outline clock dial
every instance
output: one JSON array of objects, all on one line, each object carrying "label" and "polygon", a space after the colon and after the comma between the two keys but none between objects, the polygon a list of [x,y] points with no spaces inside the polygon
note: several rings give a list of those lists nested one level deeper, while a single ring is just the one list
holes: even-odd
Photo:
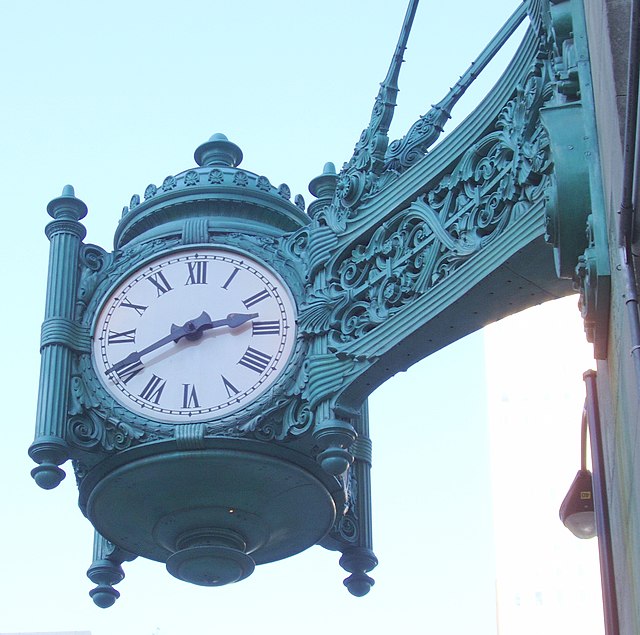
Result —
[{"label": "clock dial", "polygon": [[251,258],[225,250],[204,248],[178,252],[157,259],[127,278],[109,298],[101,310],[94,328],[93,353],[95,370],[103,385],[118,403],[147,418],[162,422],[177,423],[209,420],[227,415],[247,405],[271,387],[286,365],[295,344],[295,308],[290,292],[273,272]]}]

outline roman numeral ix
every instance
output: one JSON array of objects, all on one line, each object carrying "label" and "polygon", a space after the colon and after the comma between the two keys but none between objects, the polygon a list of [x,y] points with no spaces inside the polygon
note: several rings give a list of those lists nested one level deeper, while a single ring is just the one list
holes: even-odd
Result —
[{"label": "roman numeral ix", "polygon": [[127,343],[135,343],[135,339],[136,329],[134,329],[121,332],[117,332],[110,329],[108,334],[107,339],[108,344]]}]

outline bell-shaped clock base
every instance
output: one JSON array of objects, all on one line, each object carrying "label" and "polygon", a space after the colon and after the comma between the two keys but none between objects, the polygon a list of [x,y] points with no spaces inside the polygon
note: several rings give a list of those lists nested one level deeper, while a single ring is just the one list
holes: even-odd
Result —
[{"label": "bell-shaped clock base", "polygon": [[211,545],[203,545],[186,548],[177,552],[168,558],[166,565],[168,572],[180,580],[203,586],[221,586],[240,581],[252,574],[255,568],[255,562],[250,556],[237,549],[227,547]]},{"label": "bell-shaped clock base", "polygon": [[80,504],[100,534],[119,547],[137,555],[166,563],[169,573],[182,580],[203,586],[218,586],[239,581],[249,576],[257,565],[289,557],[319,542],[333,526],[342,491],[337,480],[329,477],[312,462],[292,462],[295,455],[263,453],[254,445],[247,450],[225,447],[188,451],[172,451],[143,456],[132,453],[106,470],[104,464],[86,476],[80,488]]}]

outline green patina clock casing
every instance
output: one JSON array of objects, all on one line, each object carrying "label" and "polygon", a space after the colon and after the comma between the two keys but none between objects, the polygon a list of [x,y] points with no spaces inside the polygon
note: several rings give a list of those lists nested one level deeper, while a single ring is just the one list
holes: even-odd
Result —
[{"label": "green patina clock casing", "polygon": [[[579,290],[587,334],[599,359],[607,355],[609,274],[588,53],[581,0],[524,1],[446,96],[422,116],[401,139],[390,142],[387,134],[395,106],[399,71],[418,0],[410,1],[397,48],[366,128],[339,174],[331,163],[309,185],[315,199],[306,212],[303,198],[239,167],[243,152],[223,135],[216,134],[194,152],[197,166],[148,186],[123,209],[111,253],[83,241],[86,207],[69,186],[48,205],[50,250],[49,281],[41,343],[42,363],[35,439],[29,454],[38,465],[31,473],[41,487],[54,488],[64,476],[61,464],[73,459],[81,509],[96,528],[94,559],[88,575],[98,586],[90,593],[98,606],[110,606],[119,595],[113,586],[123,578],[122,563],[139,555],[164,562],[173,576],[212,587],[246,578],[256,565],[284,558],[317,543],[342,553],[340,564],[351,574],[344,582],[354,596],[367,593],[374,581],[367,575],[378,563],[372,550],[370,488],[371,449],[366,397],[386,379],[462,336],[520,309]],[[497,84],[469,117],[440,144],[434,145],[457,100],[527,16],[530,22],[514,57]]]}]

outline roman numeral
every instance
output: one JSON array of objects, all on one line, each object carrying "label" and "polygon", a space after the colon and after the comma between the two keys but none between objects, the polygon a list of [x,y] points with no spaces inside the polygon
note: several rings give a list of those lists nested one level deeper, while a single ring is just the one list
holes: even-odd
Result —
[{"label": "roman numeral", "polygon": [[258,373],[262,373],[267,367],[271,360],[271,356],[251,347],[249,347],[238,363]]},{"label": "roman numeral", "polygon": [[189,275],[185,285],[200,284],[207,284],[207,261],[196,261],[194,262],[187,262],[189,273]]},{"label": "roman numeral", "polygon": [[158,404],[160,398],[166,384],[166,381],[153,374],[150,380],[142,391],[139,396],[143,399]]},{"label": "roman numeral", "polygon": [[125,297],[124,297],[120,305],[121,307],[133,309],[141,316],[148,307],[146,306],[136,304],[132,303]]},{"label": "roman numeral", "polygon": [[135,339],[136,329],[134,329],[121,332],[117,332],[109,329],[107,340],[108,344],[127,343],[134,343]]},{"label": "roman numeral", "polygon": [[244,300],[243,299],[243,303],[247,309],[256,304],[271,296],[266,289],[264,289],[256,294]]},{"label": "roman numeral", "polygon": [[234,270],[222,286],[221,288],[225,289],[226,290],[237,274],[239,270],[239,268],[234,266]]},{"label": "roman numeral", "polygon": [[187,384],[183,384],[183,408],[200,408],[199,403],[196,391],[195,385]]},{"label": "roman numeral", "polygon": [[149,275],[146,279],[153,284],[156,288],[158,297],[173,289],[162,272],[158,271],[157,273]]},{"label": "roman numeral", "polygon": [[252,335],[278,335],[280,332],[280,325],[279,321],[253,321],[252,324]]},{"label": "roman numeral", "polygon": [[239,393],[239,390],[232,384],[223,376],[221,376],[224,385],[227,392],[229,398],[231,398],[235,395]]},{"label": "roman numeral", "polygon": [[143,366],[142,362],[138,360],[132,363],[123,366],[115,371],[118,376],[122,382],[126,384],[134,377],[143,370]]}]

